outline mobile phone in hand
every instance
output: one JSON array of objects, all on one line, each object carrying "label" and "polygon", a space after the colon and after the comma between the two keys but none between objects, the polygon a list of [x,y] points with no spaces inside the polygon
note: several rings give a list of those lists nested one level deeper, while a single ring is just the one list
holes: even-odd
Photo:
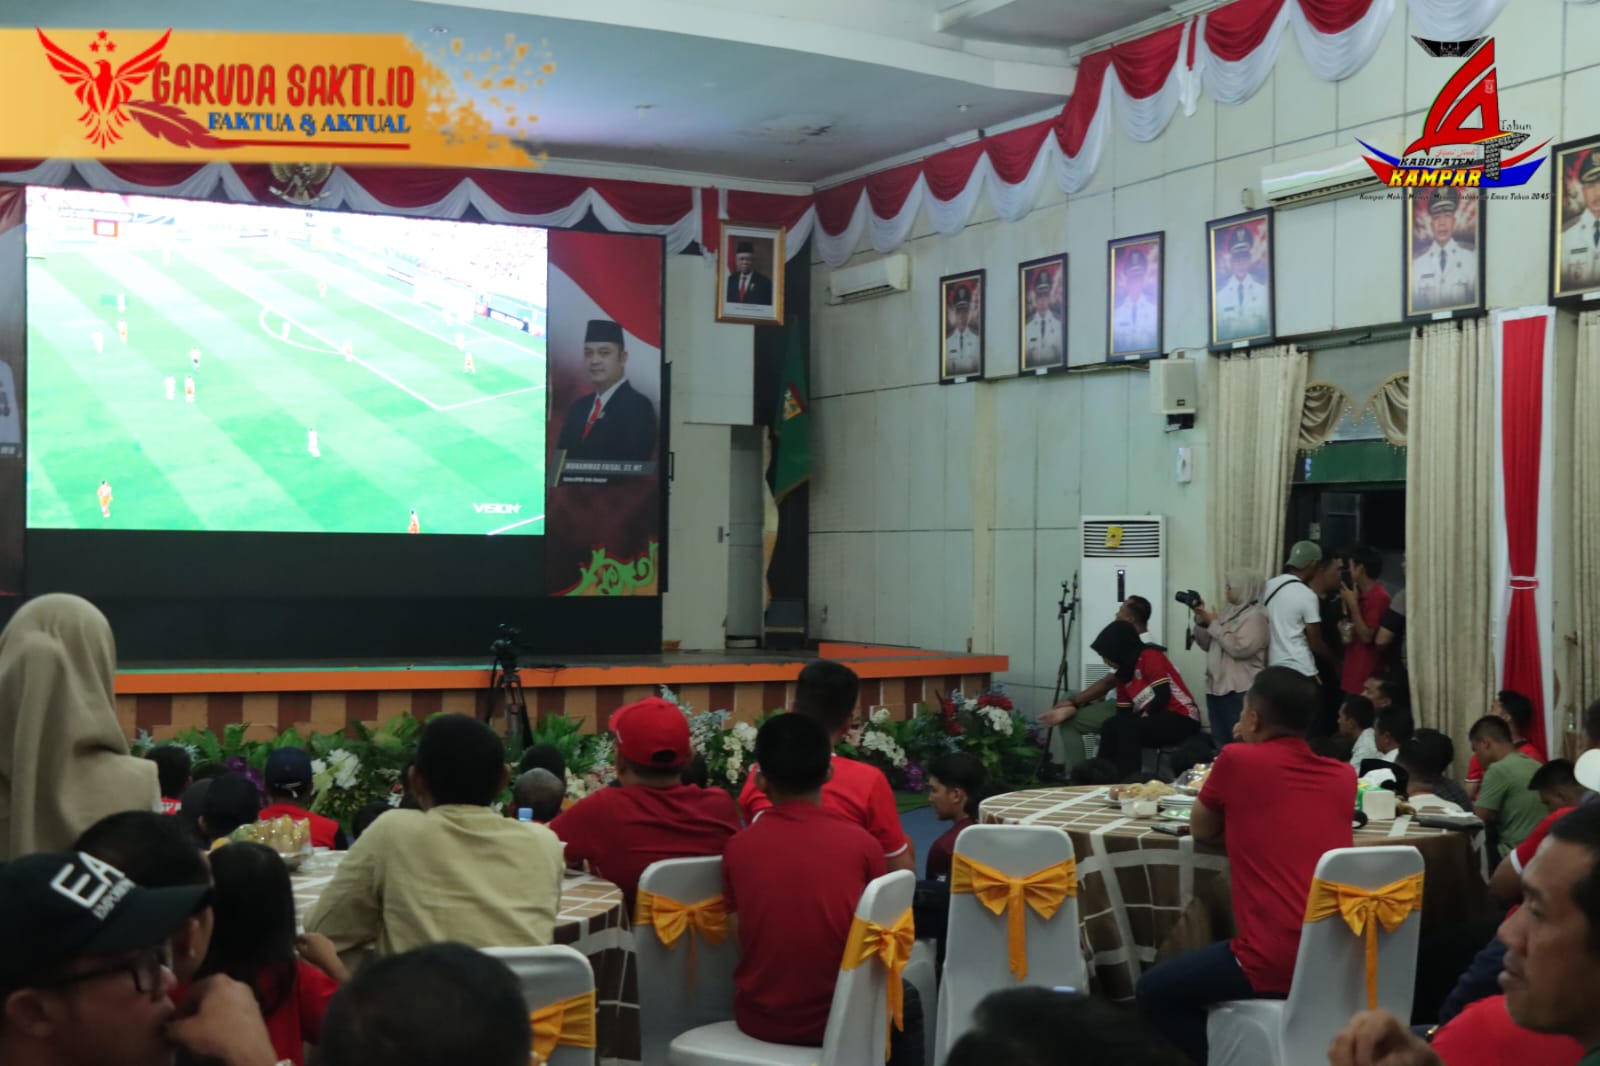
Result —
[{"label": "mobile phone in hand", "polygon": [[1177,822],[1159,822],[1150,827],[1155,831],[1179,837],[1190,835],[1190,827],[1187,823]]}]

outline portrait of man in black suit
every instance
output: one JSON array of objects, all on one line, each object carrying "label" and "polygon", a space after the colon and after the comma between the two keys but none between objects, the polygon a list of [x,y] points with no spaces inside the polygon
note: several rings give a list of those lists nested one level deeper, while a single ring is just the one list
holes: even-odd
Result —
[{"label": "portrait of man in black suit", "polygon": [[653,456],[657,442],[657,415],[651,400],[633,388],[626,378],[627,354],[622,327],[612,320],[589,320],[583,346],[583,361],[593,390],[578,397],[567,410],[558,442],[568,461],[647,461]]},{"label": "portrait of man in black suit", "polygon": [[749,305],[771,305],[773,298],[772,279],[756,270],[755,246],[750,241],[740,240],[735,244],[733,268],[726,281],[725,303]]}]

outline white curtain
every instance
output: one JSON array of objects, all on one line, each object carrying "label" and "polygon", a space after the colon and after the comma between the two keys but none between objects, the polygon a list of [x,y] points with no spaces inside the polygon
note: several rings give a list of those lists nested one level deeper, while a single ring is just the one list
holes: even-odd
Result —
[{"label": "white curtain", "polygon": [[1574,454],[1577,458],[1571,481],[1573,488],[1571,527],[1573,550],[1571,564],[1574,589],[1576,643],[1570,647],[1574,669],[1570,676],[1574,691],[1563,695],[1562,704],[1576,706],[1580,711],[1600,695],[1600,476],[1593,464],[1600,451],[1600,421],[1594,417],[1600,401],[1600,312],[1589,312],[1579,317],[1575,387],[1568,415],[1574,428]]},{"label": "white curtain", "polygon": [[1209,447],[1215,471],[1215,488],[1209,498],[1216,588],[1222,588],[1227,570],[1245,565],[1270,576],[1282,568],[1285,515],[1295,453],[1298,443],[1306,384],[1307,356],[1287,346],[1261,349],[1248,357],[1236,356],[1214,360],[1210,401],[1216,417]]},{"label": "white curtain", "polygon": [[1507,0],[1409,0],[1412,28],[1417,36],[1427,40],[1451,42],[1466,41],[1483,35],[1505,6]]},{"label": "white curtain", "polygon": [[1492,590],[1495,414],[1491,333],[1487,319],[1423,326],[1412,341],[1410,363],[1411,396],[1407,456],[1407,625],[1411,688],[1418,724],[1441,730],[1454,739],[1463,760],[1467,731],[1488,706],[1496,675],[1491,624]]}]

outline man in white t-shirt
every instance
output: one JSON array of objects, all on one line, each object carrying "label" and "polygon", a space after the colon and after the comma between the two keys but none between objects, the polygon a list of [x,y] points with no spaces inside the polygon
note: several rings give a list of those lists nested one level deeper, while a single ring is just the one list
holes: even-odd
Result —
[{"label": "man in white t-shirt", "polygon": [[1284,573],[1270,580],[1264,588],[1263,603],[1268,615],[1270,637],[1267,666],[1285,666],[1308,677],[1317,677],[1317,660],[1332,660],[1321,634],[1320,593],[1316,586],[1324,568],[1322,552],[1318,544],[1311,541],[1301,541],[1294,544],[1289,554]]}]

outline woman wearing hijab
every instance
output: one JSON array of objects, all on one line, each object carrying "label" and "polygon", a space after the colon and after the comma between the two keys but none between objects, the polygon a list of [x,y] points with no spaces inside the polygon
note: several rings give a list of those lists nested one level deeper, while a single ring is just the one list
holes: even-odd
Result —
[{"label": "woman wearing hijab", "polygon": [[74,595],[52,594],[36,598],[20,608],[0,635],[0,862],[37,851],[68,849],[82,832],[106,815],[129,810],[160,810],[156,764],[131,756],[114,708],[115,645],[108,622],[95,606]]},{"label": "woman wearing hijab", "polygon": [[1219,749],[1233,740],[1233,730],[1241,715],[1245,696],[1258,673],[1265,668],[1270,633],[1267,615],[1260,602],[1264,581],[1261,571],[1242,567],[1229,570],[1225,576],[1225,593],[1228,606],[1220,615],[1203,603],[1195,607],[1192,631],[1195,642],[1207,653],[1206,682],[1206,703],[1212,736]]},{"label": "woman wearing hijab", "polygon": [[1139,772],[1142,760],[1141,749],[1176,746],[1199,731],[1201,721],[1197,704],[1163,649],[1144,643],[1135,627],[1129,622],[1116,620],[1102,630],[1091,646],[1114,674],[1117,712],[1102,728],[1099,755],[1115,763],[1123,779]]}]

